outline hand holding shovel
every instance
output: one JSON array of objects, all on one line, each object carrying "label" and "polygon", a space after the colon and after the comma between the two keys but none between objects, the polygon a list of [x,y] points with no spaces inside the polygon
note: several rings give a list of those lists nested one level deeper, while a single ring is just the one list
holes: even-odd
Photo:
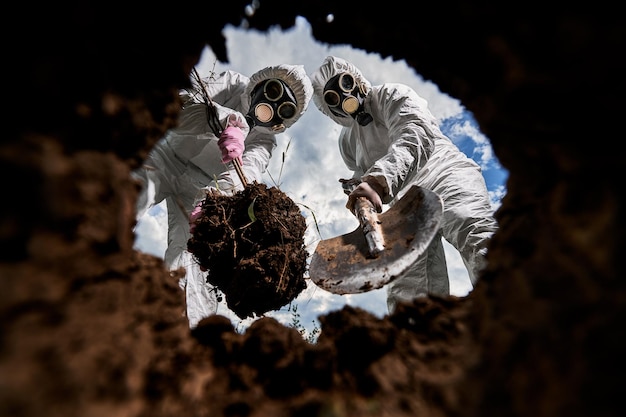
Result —
[{"label": "hand holding shovel", "polygon": [[382,201],[377,191],[370,185],[366,182],[361,182],[358,180],[350,180],[340,179],[345,192],[349,197],[346,207],[357,217],[366,239],[371,257],[377,257],[384,249],[385,244],[380,221],[377,213],[382,212]]},{"label": "hand holding shovel", "polygon": [[[363,222],[359,217],[360,226],[352,232],[333,238],[320,241],[312,257],[309,267],[309,278],[319,287],[335,294],[363,293],[382,287],[406,271],[411,264],[425,251],[438,230],[443,211],[443,203],[438,194],[413,184],[407,191],[390,209],[375,218],[369,214],[376,215],[376,211],[367,207],[363,210],[362,196],[355,199],[355,207],[359,207],[355,215],[359,216],[360,211],[364,211]],[[378,233],[382,237],[383,247],[379,252],[376,239],[367,239],[368,234],[375,237]],[[372,247],[377,254],[372,255]],[[371,231],[365,229],[371,226]]]}]

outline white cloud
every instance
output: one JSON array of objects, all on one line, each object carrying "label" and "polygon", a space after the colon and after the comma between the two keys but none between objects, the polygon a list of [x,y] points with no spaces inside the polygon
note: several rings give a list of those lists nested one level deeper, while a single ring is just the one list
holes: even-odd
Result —
[{"label": "white cloud", "polygon": [[167,246],[167,209],[164,201],[158,205],[148,210],[146,214],[139,219],[135,227],[136,240],[134,245],[136,250],[159,257],[163,257]]}]

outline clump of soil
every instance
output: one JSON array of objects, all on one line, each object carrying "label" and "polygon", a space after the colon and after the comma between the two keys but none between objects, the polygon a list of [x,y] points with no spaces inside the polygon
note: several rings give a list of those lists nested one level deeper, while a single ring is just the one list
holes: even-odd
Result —
[{"label": "clump of soil", "polygon": [[307,287],[304,276],[308,254],[304,246],[305,220],[297,205],[287,195],[277,188],[253,182],[243,190],[231,196],[208,194],[202,204],[202,211],[195,223],[191,238],[188,242],[188,249],[202,268],[208,271],[207,281],[223,292],[228,307],[240,318],[260,316],[269,311],[276,310],[289,303]]}]

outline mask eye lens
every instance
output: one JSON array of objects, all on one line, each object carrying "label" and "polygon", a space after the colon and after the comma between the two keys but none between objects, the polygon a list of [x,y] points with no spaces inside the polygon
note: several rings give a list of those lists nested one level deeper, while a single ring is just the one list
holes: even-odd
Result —
[{"label": "mask eye lens", "polygon": [[270,105],[263,103],[259,103],[255,108],[255,115],[258,120],[262,123],[266,123],[270,121],[273,117],[274,113],[272,108]]},{"label": "mask eye lens", "polygon": [[351,92],[354,88],[355,84],[355,80],[354,78],[351,74],[347,73],[343,73],[339,78],[338,83],[339,81],[339,86],[343,91],[347,92]]},{"label": "mask eye lens", "polygon": [[293,103],[289,102],[285,102],[280,105],[277,111],[278,115],[284,120],[293,118],[295,116],[296,112],[296,107]]},{"label": "mask eye lens", "polygon": [[283,93],[283,85],[277,80],[273,79],[268,81],[267,81],[264,87],[264,94],[267,99],[271,101],[277,101],[282,97]]},{"label": "mask eye lens", "polygon": [[340,104],[340,97],[338,93],[332,90],[327,90],[324,94],[324,99],[327,105],[331,107],[334,107]]}]

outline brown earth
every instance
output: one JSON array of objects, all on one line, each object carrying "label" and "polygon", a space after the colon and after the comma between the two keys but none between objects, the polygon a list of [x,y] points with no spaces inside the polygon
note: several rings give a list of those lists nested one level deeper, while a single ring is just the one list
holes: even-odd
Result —
[{"label": "brown earth", "polygon": [[[176,274],[170,275],[160,259],[133,251],[136,189],[128,174],[177,118],[176,97],[206,43],[226,62],[225,44],[220,32],[225,23],[239,25],[246,2],[232,0],[218,14],[208,2],[137,10],[112,5],[64,7],[18,3],[10,16],[13,32],[5,35],[5,130],[0,147],[0,169],[4,199],[1,206],[0,297],[0,416],[482,416],[621,416],[626,314],[624,201],[621,174],[625,154],[607,147],[619,137],[619,121],[623,118],[626,68],[619,55],[625,48],[625,30],[620,13],[599,3],[551,9],[542,2],[528,2],[513,11],[510,4],[450,2],[421,4],[418,13],[406,13],[404,2],[392,1],[375,10],[335,1],[266,1],[248,21],[249,27],[264,30],[277,23],[289,28],[298,14],[307,18],[320,42],[345,43],[406,62],[472,111],[509,175],[508,191],[496,216],[501,226],[490,244],[488,268],[468,297],[430,298],[415,302],[382,319],[349,307],[320,317],[321,333],[316,344],[307,343],[296,330],[262,317],[240,335],[225,317],[212,316],[191,333],[183,315],[184,301]],[[334,24],[325,23],[329,12],[334,13]]]},{"label": "brown earth", "polygon": [[207,271],[207,281],[224,294],[227,306],[241,319],[261,317],[267,312],[279,309],[294,300],[306,287],[305,275],[308,255],[304,243],[304,235],[306,231],[306,221],[295,202],[278,188],[256,183],[246,185],[245,189],[232,195],[208,194],[202,202],[201,214],[195,221],[192,235],[187,247],[202,269]]}]

